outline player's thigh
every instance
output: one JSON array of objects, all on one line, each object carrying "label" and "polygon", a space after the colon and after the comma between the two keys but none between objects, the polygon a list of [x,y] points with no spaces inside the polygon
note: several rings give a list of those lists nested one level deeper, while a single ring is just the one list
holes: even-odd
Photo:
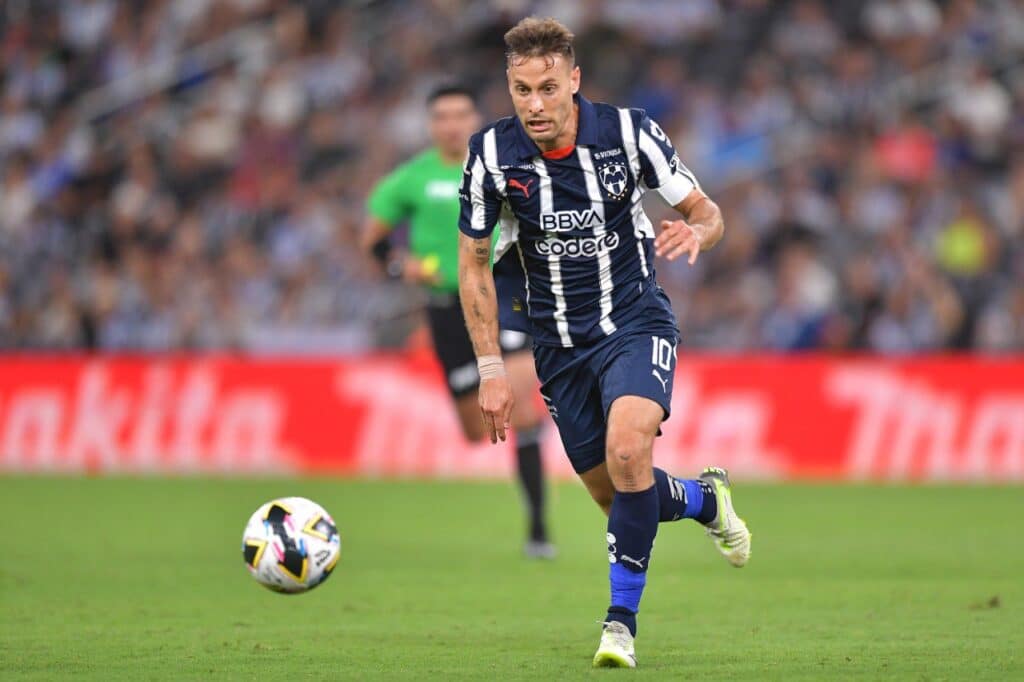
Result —
[{"label": "player's thigh", "polygon": [[624,334],[610,343],[598,359],[602,397],[607,416],[607,459],[610,478],[618,489],[645,489],[653,483],[651,458],[654,440],[659,433],[660,423],[669,415],[676,360],[677,337],[674,330],[666,329],[666,334],[639,332]]},{"label": "player's thigh", "polygon": [[542,382],[540,392],[558,429],[560,437],[569,460],[577,474],[582,474],[603,463],[605,454],[605,430],[604,415],[598,383],[574,349],[537,347],[534,352],[538,376]]}]

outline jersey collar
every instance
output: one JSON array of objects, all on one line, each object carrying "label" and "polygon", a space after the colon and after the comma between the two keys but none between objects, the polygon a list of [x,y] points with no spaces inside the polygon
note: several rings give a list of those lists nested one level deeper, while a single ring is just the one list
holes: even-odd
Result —
[{"label": "jersey collar", "polygon": [[[575,145],[592,146],[597,144],[597,131],[598,125],[596,112],[593,104],[583,96],[577,93],[574,97],[574,101],[578,106],[579,118]],[[515,150],[519,159],[530,159],[541,154],[540,150],[526,132],[519,118],[515,116]]]}]

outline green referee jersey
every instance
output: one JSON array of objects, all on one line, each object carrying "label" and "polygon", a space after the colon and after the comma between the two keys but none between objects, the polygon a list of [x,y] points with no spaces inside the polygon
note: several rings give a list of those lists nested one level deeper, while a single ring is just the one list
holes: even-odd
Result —
[{"label": "green referee jersey", "polygon": [[461,162],[446,164],[436,149],[432,148],[419,154],[401,165],[377,184],[368,200],[368,211],[371,216],[391,226],[408,220],[410,233],[410,250],[417,258],[437,261],[440,283],[432,288],[439,291],[456,292],[458,288],[458,221],[460,208],[458,190],[462,180],[463,167]]}]

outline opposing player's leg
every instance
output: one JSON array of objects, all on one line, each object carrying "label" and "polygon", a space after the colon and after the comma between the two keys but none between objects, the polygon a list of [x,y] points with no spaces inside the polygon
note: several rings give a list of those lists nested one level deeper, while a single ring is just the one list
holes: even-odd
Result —
[{"label": "opposing player's leg", "polygon": [[529,522],[529,538],[524,549],[528,557],[551,559],[557,553],[549,539],[545,517],[545,501],[544,478],[540,446],[541,426],[547,415],[539,406],[537,397],[538,381],[531,352],[532,340],[525,334],[506,330],[501,333],[501,343],[505,356],[505,365],[515,400],[511,419],[516,441],[517,470],[527,507]]},{"label": "opposing player's leg", "polygon": [[[449,391],[452,396],[463,435],[471,442],[481,442],[486,435],[478,400],[479,376],[472,344],[468,334],[458,298],[452,295],[432,294],[426,312],[435,352],[442,367]],[[525,407],[514,424],[517,428],[517,472],[524,491],[530,520],[525,550],[528,556],[550,558],[555,552],[548,542],[543,517],[543,485],[540,461],[538,431],[540,416],[529,417]],[[515,386],[517,376],[521,392],[527,381],[524,377],[524,363],[533,382],[528,386],[531,391],[537,391],[537,382],[528,353],[516,352],[523,357],[513,360],[509,370]],[[503,345],[518,351],[529,348],[529,339],[520,342],[521,348],[513,343],[507,334]],[[533,398],[517,395],[517,402],[534,403]]]},{"label": "opposing player's leg", "polygon": [[478,401],[479,378],[474,351],[470,340],[457,296],[435,292],[430,294],[425,311],[435,353],[443,371],[447,387],[455,405],[458,418],[464,436],[471,442],[481,441],[485,434]]}]

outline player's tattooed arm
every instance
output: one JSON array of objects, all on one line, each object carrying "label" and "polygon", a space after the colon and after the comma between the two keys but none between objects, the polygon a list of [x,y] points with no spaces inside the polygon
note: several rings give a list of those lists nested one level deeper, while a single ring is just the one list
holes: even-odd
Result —
[{"label": "player's tattooed arm", "polygon": [[673,260],[685,253],[689,254],[688,263],[694,264],[700,252],[710,249],[722,238],[724,231],[724,224],[720,208],[699,189],[693,189],[682,201],[673,207],[683,216],[683,220],[664,220],[661,224],[662,232],[655,239],[656,254]]},{"label": "player's tattooed arm", "polygon": [[477,357],[501,354],[498,341],[497,300],[493,276],[490,265],[491,238],[475,239],[464,234],[459,235],[459,289],[461,302],[468,331]]},{"label": "player's tattooed arm", "polygon": [[510,428],[511,414],[514,403],[512,391],[504,370],[498,338],[498,308],[493,276],[490,265],[491,238],[475,239],[460,232],[459,241],[459,292],[468,331],[477,359],[481,380],[478,397],[482,418],[491,442],[504,441]]}]

